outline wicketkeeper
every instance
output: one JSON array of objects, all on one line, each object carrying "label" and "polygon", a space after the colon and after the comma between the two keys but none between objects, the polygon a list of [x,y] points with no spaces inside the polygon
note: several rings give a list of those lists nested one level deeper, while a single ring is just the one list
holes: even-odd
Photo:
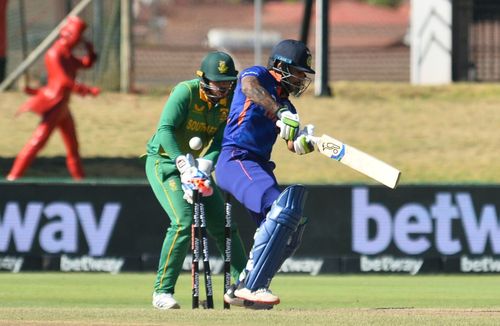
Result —
[{"label": "wicketkeeper", "polygon": [[300,155],[312,152],[314,148],[310,127],[300,130],[298,113],[289,99],[289,95],[300,96],[308,87],[310,80],[306,75],[315,73],[311,66],[311,53],[304,43],[293,40],[284,40],[273,48],[267,67],[253,66],[242,71],[236,89],[223,139],[221,152],[216,169],[217,184],[244,205],[258,225],[254,238],[254,242],[245,271],[240,278],[240,282],[229,290],[224,297],[226,302],[235,305],[254,303],[273,305],[280,303],[280,299],[268,289],[272,279],[286,258],[290,257],[299,246],[306,223],[302,213],[306,194],[305,188],[300,185],[290,186],[282,192],[279,187],[274,172],[275,164],[270,160],[272,148],[278,135],[285,140],[289,150]]},{"label": "wicketkeeper", "polygon": [[[220,153],[221,142],[237,76],[233,59],[225,52],[211,52],[205,56],[197,73],[197,78],[179,83],[172,91],[164,107],[155,133],[147,144],[146,175],[154,193],[170,220],[170,224],[162,246],[152,301],[153,306],[159,309],[176,309],[180,307],[174,298],[175,286],[185,258],[190,246],[191,235],[193,191],[201,180],[206,187],[200,190],[205,207],[208,233],[215,238],[218,250],[223,254],[224,250],[224,201],[211,176],[212,170]],[[234,223],[232,229],[232,275],[236,280],[245,267],[246,255],[240,236]],[[194,137],[199,137],[202,141],[202,147],[197,150],[190,149],[189,142]]]}]

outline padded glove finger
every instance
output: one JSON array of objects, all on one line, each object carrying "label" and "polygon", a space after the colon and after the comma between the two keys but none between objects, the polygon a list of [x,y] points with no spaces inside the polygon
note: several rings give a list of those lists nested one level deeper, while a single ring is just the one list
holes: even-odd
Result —
[{"label": "padded glove finger", "polygon": [[301,135],[293,142],[295,152],[296,154],[301,155],[310,153],[314,151],[314,143],[310,137],[306,135]]},{"label": "padded glove finger", "polygon": [[286,140],[295,140],[299,131],[300,124],[298,115],[291,112],[286,107],[280,108],[277,113],[278,121],[277,125],[280,129],[280,137]]}]

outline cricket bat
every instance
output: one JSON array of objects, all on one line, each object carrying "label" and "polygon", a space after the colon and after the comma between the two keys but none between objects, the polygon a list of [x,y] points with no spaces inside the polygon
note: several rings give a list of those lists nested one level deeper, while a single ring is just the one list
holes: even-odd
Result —
[{"label": "cricket bat", "polygon": [[338,161],[363,174],[393,189],[397,186],[401,173],[399,170],[384,162],[356,148],[327,135],[323,135],[320,137],[312,137],[317,146],[319,152],[324,155],[330,158]]}]

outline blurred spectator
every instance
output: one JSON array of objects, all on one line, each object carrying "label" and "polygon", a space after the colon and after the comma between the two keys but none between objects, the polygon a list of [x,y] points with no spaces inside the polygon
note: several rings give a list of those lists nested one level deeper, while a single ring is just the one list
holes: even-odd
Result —
[{"label": "blurred spectator", "polygon": [[[79,180],[85,177],[78,148],[75,124],[68,105],[71,93],[75,92],[82,96],[89,94],[95,96],[99,94],[100,89],[75,82],[77,70],[81,68],[90,68],[96,60],[97,56],[91,43],[81,38],[86,27],[86,23],[78,17],[73,16],[68,18],[67,22],[60,31],[60,36],[47,52],[45,56],[45,63],[48,75],[48,82],[46,86],[36,89],[26,87],[25,91],[32,96],[19,108],[18,113],[29,111],[39,114],[42,119],[30,140],[26,144],[17,157],[7,179],[12,181],[21,177],[39,152],[45,145],[53,131],[57,128],[61,133],[67,152],[66,165],[73,179]],[[80,58],[73,55],[72,51],[81,41],[85,47],[88,53]]]}]

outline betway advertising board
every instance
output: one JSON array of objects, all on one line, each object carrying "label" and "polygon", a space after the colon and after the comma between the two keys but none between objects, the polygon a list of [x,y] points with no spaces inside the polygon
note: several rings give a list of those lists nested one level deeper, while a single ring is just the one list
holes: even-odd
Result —
[{"label": "betway advertising board", "polygon": [[[500,273],[500,186],[468,186],[402,186],[394,190],[378,186],[307,186],[309,191],[305,212],[308,222],[301,246],[294,256],[283,264],[280,272],[307,273],[314,275],[321,273],[403,273],[412,275],[422,273]],[[110,184],[70,183],[64,184],[0,183],[0,271],[48,270],[109,272],[155,270],[160,249],[169,221],[147,184]],[[243,239],[249,251],[256,226],[241,206],[233,201],[233,218],[238,224]],[[213,273],[221,272],[222,263],[214,244],[210,243]],[[190,269],[190,255],[185,260],[185,270]]]}]

